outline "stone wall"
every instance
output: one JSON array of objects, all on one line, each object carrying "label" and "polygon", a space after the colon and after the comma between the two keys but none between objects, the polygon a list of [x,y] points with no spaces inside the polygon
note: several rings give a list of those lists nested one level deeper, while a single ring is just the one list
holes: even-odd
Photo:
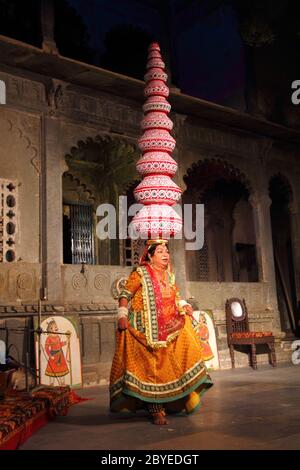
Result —
[{"label": "stone wall", "polygon": [[32,263],[39,263],[39,202],[40,150],[40,118],[31,114],[1,107],[0,114],[0,140],[1,144],[0,149],[0,178],[14,181],[16,185],[17,197],[16,217],[17,221],[17,225],[16,244],[15,248],[17,261]]},{"label": "stone wall", "polygon": [[[7,105],[0,108],[0,178],[12,178],[18,182],[18,217],[17,258],[15,263],[1,263],[0,268],[0,316],[2,324],[23,326],[37,315],[37,304],[40,286],[47,288],[48,297],[44,307],[44,314],[76,315],[80,320],[83,375],[85,384],[100,383],[107,380],[114,347],[116,300],[112,297],[116,279],[128,274],[131,269],[118,266],[85,266],[83,273],[81,265],[63,265],[62,252],[62,175],[68,169],[64,157],[80,141],[100,135],[121,138],[134,145],[140,133],[141,103],[111,94],[77,86],[48,77],[0,66],[0,76],[7,84]],[[251,204],[253,208],[260,277],[260,283],[224,283],[186,282],[186,273],[184,243],[176,241],[173,250],[175,268],[183,297],[195,296],[202,308],[213,309],[217,333],[221,367],[229,367],[229,354],[226,339],[225,302],[228,297],[246,298],[252,329],[273,329],[278,342],[277,350],[280,354],[281,335],[277,305],[275,279],[269,216],[268,181],[273,174],[281,172],[290,180],[294,194],[292,211],[293,219],[293,244],[298,298],[300,298],[300,189],[300,169],[296,147],[272,139],[228,127],[217,127],[214,122],[201,122],[192,116],[187,116],[173,112],[177,145],[175,156],[179,164],[177,182],[185,190],[183,177],[194,162],[207,158],[219,158],[231,164],[245,174],[253,189]],[[11,340],[16,343],[20,356],[24,361],[24,343],[14,335]],[[246,354],[237,353],[237,365],[246,365]],[[258,354],[258,361],[267,361],[266,353]]]}]

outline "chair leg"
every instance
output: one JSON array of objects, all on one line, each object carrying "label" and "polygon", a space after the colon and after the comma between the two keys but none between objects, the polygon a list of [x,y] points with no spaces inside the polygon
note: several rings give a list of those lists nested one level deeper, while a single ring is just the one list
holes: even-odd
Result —
[{"label": "chair leg", "polygon": [[274,343],[268,343],[268,344],[270,351],[269,353],[270,363],[273,367],[276,367],[277,365],[275,349],[275,347]]},{"label": "chair leg", "polygon": [[256,346],[255,344],[251,344],[252,361],[252,365],[253,369],[257,370],[257,361],[256,350]]},{"label": "chair leg", "polygon": [[268,349],[268,354],[269,364],[273,366],[272,350],[272,347],[270,343],[267,344],[269,351]]},{"label": "chair leg", "polygon": [[235,368],[234,350],[234,346],[231,344],[230,346],[229,344],[230,354],[232,366],[232,368]]},{"label": "chair leg", "polygon": [[252,367],[252,354],[251,349],[250,349],[247,354],[248,354],[248,362],[250,367]]}]

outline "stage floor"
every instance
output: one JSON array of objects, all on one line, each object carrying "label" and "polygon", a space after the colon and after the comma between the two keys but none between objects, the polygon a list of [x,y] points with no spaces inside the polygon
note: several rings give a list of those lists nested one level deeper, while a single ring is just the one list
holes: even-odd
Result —
[{"label": "stage floor", "polygon": [[288,365],[281,365],[274,369],[269,366],[261,366],[257,371],[247,368],[215,372],[211,374],[215,384],[203,398],[203,406],[197,413],[189,417],[170,417],[168,426],[153,426],[144,413],[131,418],[120,418],[108,413],[108,387],[87,388],[76,392],[82,397],[91,399],[70,408],[67,416],[57,417],[37,432],[22,446],[20,450],[52,450],[67,449],[105,450],[121,449],[142,450],[159,449],[163,450],[190,449],[285,449],[300,449],[300,366]]}]

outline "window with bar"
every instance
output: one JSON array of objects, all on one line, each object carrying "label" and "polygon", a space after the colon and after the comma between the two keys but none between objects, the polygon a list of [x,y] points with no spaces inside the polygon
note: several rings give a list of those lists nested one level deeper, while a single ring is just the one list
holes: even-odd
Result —
[{"label": "window with bar", "polygon": [[93,231],[93,206],[89,204],[79,203],[75,204],[64,204],[63,234],[64,256],[64,264],[78,264],[82,263],[91,264],[95,264],[94,234]]},{"label": "window with bar", "polygon": [[0,262],[12,262],[16,260],[16,247],[17,225],[17,185],[16,181],[0,179]]}]

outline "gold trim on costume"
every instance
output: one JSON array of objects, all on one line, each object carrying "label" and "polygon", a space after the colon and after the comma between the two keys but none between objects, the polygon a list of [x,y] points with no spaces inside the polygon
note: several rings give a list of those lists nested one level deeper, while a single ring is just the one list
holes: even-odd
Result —
[{"label": "gold trim on costume", "polygon": [[[152,316],[154,313],[151,308],[149,297],[148,287],[147,282],[147,278],[149,275],[145,267],[137,267],[137,271],[141,277],[142,289],[142,293],[144,312],[144,321],[145,335],[148,346],[149,346],[155,349],[158,348],[166,348],[179,334],[181,330],[178,330],[170,334],[165,341],[156,341],[153,339],[152,322]],[[157,317],[155,320],[156,327],[157,325]],[[155,310],[155,316],[156,314],[156,309],[154,306]],[[151,283],[152,286],[152,280]]]},{"label": "gold trim on costume", "polygon": [[159,244],[164,245],[168,244],[168,240],[166,239],[149,239],[151,240],[147,240],[146,244],[149,246],[153,245],[154,244]]}]

